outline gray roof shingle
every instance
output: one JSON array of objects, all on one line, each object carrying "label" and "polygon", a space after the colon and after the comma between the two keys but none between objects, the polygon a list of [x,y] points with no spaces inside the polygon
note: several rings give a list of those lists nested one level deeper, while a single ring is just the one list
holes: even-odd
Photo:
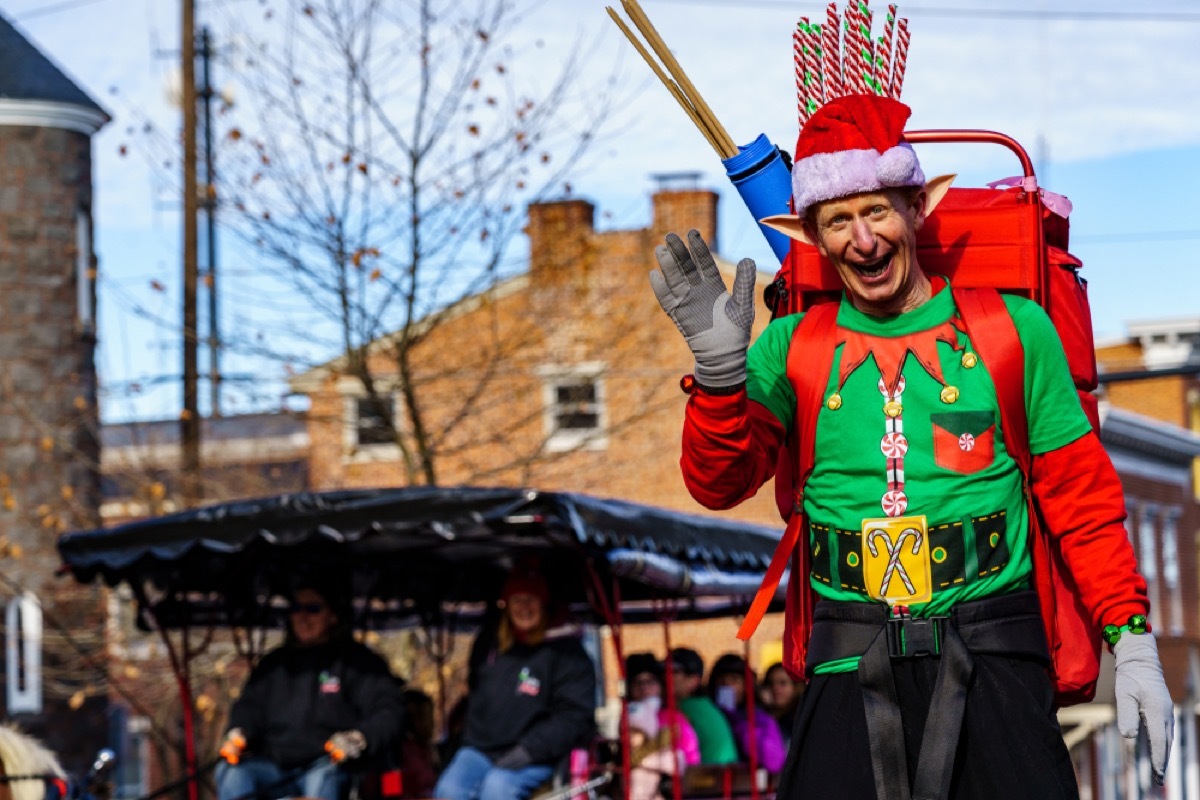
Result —
[{"label": "gray roof shingle", "polygon": [[79,106],[108,115],[95,101],[42,52],[29,41],[4,17],[0,15],[0,99],[51,101]]}]

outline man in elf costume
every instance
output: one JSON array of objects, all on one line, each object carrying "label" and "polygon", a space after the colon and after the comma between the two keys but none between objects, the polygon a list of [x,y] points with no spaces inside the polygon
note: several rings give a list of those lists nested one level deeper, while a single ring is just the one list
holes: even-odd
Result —
[{"label": "man in elf costume", "polygon": [[[1077,798],[1072,766],[1056,720],[1045,636],[1032,576],[1029,515],[1021,470],[1006,447],[995,384],[961,321],[947,279],[921,269],[915,235],[949,187],[950,175],[927,182],[912,148],[902,138],[910,109],[892,98],[853,93],[830,101],[810,116],[799,137],[792,182],[794,214],[767,221],[787,235],[813,244],[838,272],[845,290],[837,312],[832,366],[816,417],[812,470],[796,498],[808,526],[800,538],[812,570],[806,578],[817,598],[804,669],[811,682],[797,721],[778,796],[786,798]],[[1029,448],[1033,455],[1029,486],[1089,613],[1115,653],[1118,727],[1129,738],[1145,722],[1155,776],[1161,783],[1173,734],[1173,711],[1154,640],[1145,622],[1149,604],[1123,524],[1125,512],[1119,480],[1078,402],[1054,327],[1038,304],[1007,295],[1003,300],[1023,346]],[[682,475],[693,497],[708,508],[727,509],[749,498],[771,477],[798,416],[796,384],[788,374],[789,350],[806,346],[799,314],[776,319],[750,347],[756,267],[749,259],[740,262],[729,293],[704,242],[693,230],[685,243],[672,233],[656,251],[660,268],[649,275],[659,302],[684,335],[696,359],[683,431]]]}]

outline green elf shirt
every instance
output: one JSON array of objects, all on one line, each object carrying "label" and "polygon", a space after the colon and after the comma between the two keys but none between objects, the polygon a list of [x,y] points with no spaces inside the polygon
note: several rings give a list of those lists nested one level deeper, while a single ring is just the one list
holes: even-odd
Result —
[{"label": "green elf shirt", "polygon": [[[838,316],[839,340],[817,424],[813,471],[803,492],[812,559],[811,585],[819,597],[842,601],[886,602],[907,605],[914,616],[945,615],[957,603],[1030,588],[1031,563],[1027,540],[1028,518],[1019,468],[1006,451],[995,386],[958,322],[952,295],[946,286],[922,306],[893,318],[864,315],[843,298]],[[1091,430],[1080,406],[1055,329],[1043,310],[1030,300],[1006,295],[1004,299],[1024,348],[1026,401],[1031,452],[1038,455],[1066,446]],[[792,423],[796,399],[786,373],[788,351],[801,314],[774,320],[749,350],[747,396],[768,408],[787,429]],[[856,670],[857,657],[814,666],[817,673]]]}]

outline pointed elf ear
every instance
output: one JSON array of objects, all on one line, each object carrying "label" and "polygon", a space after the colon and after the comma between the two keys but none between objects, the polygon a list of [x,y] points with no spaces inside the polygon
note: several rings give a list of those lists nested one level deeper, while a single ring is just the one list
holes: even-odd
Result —
[{"label": "pointed elf ear", "polygon": [[[803,219],[796,215],[774,215],[760,220],[758,222],[791,238],[813,246],[814,244],[805,231]],[[924,187],[926,198],[925,217],[929,216],[943,199],[957,176],[954,173],[935,177],[927,182]]]},{"label": "pointed elf ear", "polygon": [[944,198],[956,177],[956,174],[947,174],[933,178],[926,183],[924,188],[927,196],[925,214],[927,217],[932,214],[936,207]]},{"label": "pointed elf ear", "polygon": [[803,229],[803,221],[798,215],[775,215],[759,220],[759,223],[779,232],[791,238],[810,245],[814,244]]}]

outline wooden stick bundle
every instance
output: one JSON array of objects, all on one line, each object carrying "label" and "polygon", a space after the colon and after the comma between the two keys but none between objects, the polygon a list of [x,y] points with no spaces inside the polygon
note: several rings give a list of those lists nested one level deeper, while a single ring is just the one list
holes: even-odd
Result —
[{"label": "wooden stick bundle", "polygon": [[636,0],[622,0],[622,4],[634,25],[666,69],[659,65],[611,6],[606,9],[612,19],[676,100],[722,159],[726,159],[738,154],[739,150],[731,138],[680,66]]}]

